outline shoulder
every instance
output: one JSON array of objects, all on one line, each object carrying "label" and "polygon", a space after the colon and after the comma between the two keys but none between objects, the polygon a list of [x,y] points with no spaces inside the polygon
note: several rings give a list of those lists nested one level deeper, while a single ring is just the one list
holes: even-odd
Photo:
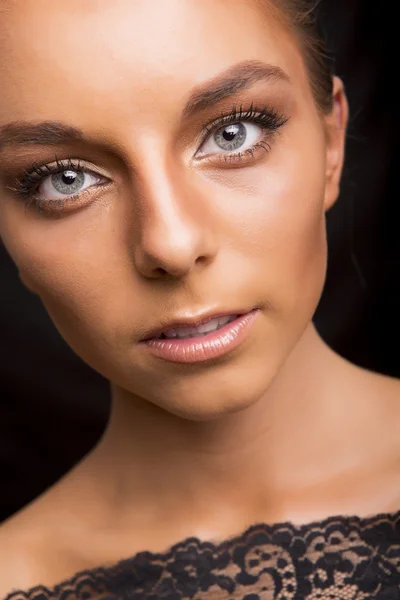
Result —
[{"label": "shoulder", "polygon": [[366,388],[368,393],[368,397],[373,398],[376,411],[381,414],[383,418],[387,421],[388,428],[393,427],[397,434],[395,439],[400,442],[400,438],[398,435],[398,427],[400,419],[400,379],[369,371],[362,371],[365,375]]},{"label": "shoulder", "polygon": [[380,424],[385,424],[386,431],[394,434],[393,441],[397,442],[397,447],[400,448],[400,436],[398,436],[400,420],[400,379],[356,367],[359,379],[355,382],[360,381],[359,395],[360,403],[364,403],[367,409],[376,416]]},{"label": "shoulder", "polygon": [[0,598],[4,598],[10,593],[17,590],[25,590],[42,582],[35,580],[35,574],[38,570],[37,557],[41,555],[41,544],[40,537],[34,525],[34,520],[29,518],[29,513],[24,510],[12,517],[0,526]]},{"label": "shoulder", "polygon": [[[368,432],[370,446],[376,449],[377,454],[381,456],[382,460],[386,457],[385,463],[392,466],[394,472],[398,474],[400,467],[400,380],[392,377],[357,368],[358,376],[355,381],[354,392],[358,397],[356,403],[359,427]],[[393,479],[397,484],[399,494],[398,499],[400,501],[400,483],[397,476]],[[360,384],[357,390],[357,380]]]},{"label": "shoulder", "polygon": [[40,498],[0,525],[0,599],[6,598],[10,593],[18,591],[27,591],[35,586],[42,585],[50,588],[70,577],[80,570],[81,564],[78,557],[72,552],[68,552],[64,544],[63,536],[56,533],[51,520],[51,510],[47,501]]}]

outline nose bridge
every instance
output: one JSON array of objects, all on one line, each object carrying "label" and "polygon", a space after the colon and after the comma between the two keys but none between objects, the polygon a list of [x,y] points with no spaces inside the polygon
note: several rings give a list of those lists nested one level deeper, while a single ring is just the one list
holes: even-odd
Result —
[{"label": "nose bridge", "polygon": [[195,174],[182,163],[176,161],[169,153],[153,152],[150,160],[149,155],[141,164],[137,179],[137,215],[134,257],[137,270],[147,277],[153,277],[168,274],[176,276],[184,276],[198,263],[210,260],[215,250],[211,228],[211,224],[207,218],[207,204],[201,197],[199,186],[194,183]]}]

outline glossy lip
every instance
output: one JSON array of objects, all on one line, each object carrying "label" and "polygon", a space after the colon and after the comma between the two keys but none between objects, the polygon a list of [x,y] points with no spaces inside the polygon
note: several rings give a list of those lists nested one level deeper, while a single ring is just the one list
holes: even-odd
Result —
[{"label": "glossy lip", "polygon": [[158,339],[154,338],[145,340],[140,343],[140,346],[144,346],[150,353],[157,357],[169,362],[180,363],[198,363],[211,360],[226,354],[239,346],[246,338],[250,331],[253,324],[260,312],[260,309],[253,309],[247,313],[239,315],[235,320],[225,325],[218,330],[210,333],[201,337],[195,337],[186,339],[170,338]]},{"label": "glossy lip", "polygon": [[197,327],[213,319],[228,316],[232,316],[236,315],[240,316],[248,313],[250,311],[241,309],[243,310],[234,310],[215,313],[210,313],[190,319],[183,320],[177,321],[179,320],[172,321],[168,324],[162,327],[155,328],[140,341],[144,342],[157,337],[168,330],[183,327]]}]

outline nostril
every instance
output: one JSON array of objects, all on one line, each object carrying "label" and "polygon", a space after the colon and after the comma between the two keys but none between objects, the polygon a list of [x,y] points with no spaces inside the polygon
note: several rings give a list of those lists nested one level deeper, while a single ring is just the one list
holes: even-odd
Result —
[{"label": "nostril", "polygon": [[201,256],[199,256],[195,261],[196,264],[203,264],[207,262],[207,257],[203,255]]}]

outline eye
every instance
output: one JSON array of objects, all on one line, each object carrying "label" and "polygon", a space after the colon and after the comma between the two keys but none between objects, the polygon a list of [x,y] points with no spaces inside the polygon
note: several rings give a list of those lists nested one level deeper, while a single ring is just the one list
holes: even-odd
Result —
[{"label": "eye", "polygon": [[89,205],[96,197],[98,189],[111,183],[111,179],[104,175],[99,173],[96,168],[91,168],[90,163],[87,167],[81,163],[80,159],[66,159],[60,160],[56,158],[55,162],[42,165],[34,163],[20,175],[13,180],[13,185],[6,187],[24,201],[26,209],[32,207],[44,215],[58,217]]},{"label": "eye", "polygon": [[247,109],[234,106],[230,113],[222,115],[211,123],[203,123],[206,134],[200,147],[195,154],[195,158],[205,159],[207,164],[209,159],[213,162],[219,162],[225,166],[242,166],[253,164],[259,161],[263,153],[270,151],[277,134],[287,122],[289,118],[272,106],[257,107],[252,103]]},{"label": "eye", "polygon": [[202,145],[199,151],[202,155],[206,155],[224,152],[228,153],[243,152],[253,147],[263,139],[265,127],[251,122],[238,122],[228,124],[220,128],[209,136]]},{"label": "eye", "polygon": [[44,200],[56,200],[70,196],[74,196],[80,193],[86,189],[101,182],[103,178],[96,174],[86,170],[81,170],[68,168],[62,171],[44,177],[37,188],[37,195]]}]

